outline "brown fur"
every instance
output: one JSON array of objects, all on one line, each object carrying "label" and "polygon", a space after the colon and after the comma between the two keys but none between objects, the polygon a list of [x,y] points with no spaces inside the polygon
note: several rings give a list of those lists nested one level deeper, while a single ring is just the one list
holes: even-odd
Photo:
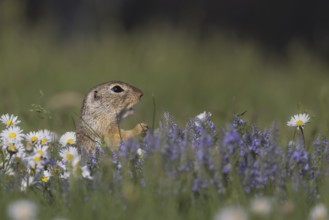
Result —
[{"label": "brown fur", "polygon": [[[139,102],[143,94],[143,92],[137,88],[126,83],[118,81],[112,81],[97,85],[91,89],[85,97],[82,104],[80,120],[77,130],[77,144],[82,150],[91,151],[95,150],[96,146],[96,141],[104,141],[110,148],[117,148],[121,140],[123,140],[141,134],[147,130],[147,125],[143,123],[138,124],[131,130],[126,131],[119,128],[119,122],[124,118],[130,114],[132,115],[131,108]],[[124,91],[115,93],[112,89],[116,86],[120,86]]]}]

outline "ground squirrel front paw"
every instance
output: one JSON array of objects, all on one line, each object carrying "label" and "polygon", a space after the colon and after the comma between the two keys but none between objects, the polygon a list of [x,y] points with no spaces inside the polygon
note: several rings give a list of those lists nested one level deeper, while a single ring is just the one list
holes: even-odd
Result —
[{"label": "ground squirrel front paw", "polygon": [[149,128],[147,124],[143,123],[140,123],[136,125],[134,129],[136,133],[136,134],[140,134],[144,136]]}]

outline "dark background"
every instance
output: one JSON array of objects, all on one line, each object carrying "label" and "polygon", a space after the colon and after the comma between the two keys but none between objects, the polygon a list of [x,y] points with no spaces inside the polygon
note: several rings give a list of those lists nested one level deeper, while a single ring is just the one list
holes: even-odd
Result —
[{"label": "dark background", "polygon": [[159,0],[98,0],[94,1],[84,0],[12,0],[21,5],[22,21],[30,28],[51,22],[57,29],[60,39],[67,40],[77,33],[89,36],[97,36],[101,32],[116,27],[128,32],[135,31],[144,26],[164,23],[174,27],[191,29],[201,38],[214,31],[222,31],[234,33],[238,37],[242,39],[252,39],[277,52],[284,52],[285,48],[292,40],[297,41],[325,57],[329,59],[329,1],[294,1],[272,0],[268,1],[260,0]]}]

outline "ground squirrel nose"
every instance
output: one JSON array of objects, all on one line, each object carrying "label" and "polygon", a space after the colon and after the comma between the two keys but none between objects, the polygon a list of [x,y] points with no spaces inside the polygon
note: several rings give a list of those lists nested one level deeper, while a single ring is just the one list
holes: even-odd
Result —
[{"label": "ground squirrel nose", "polygon": [[143,92],[140,93],[140,99],[143,95]]}]

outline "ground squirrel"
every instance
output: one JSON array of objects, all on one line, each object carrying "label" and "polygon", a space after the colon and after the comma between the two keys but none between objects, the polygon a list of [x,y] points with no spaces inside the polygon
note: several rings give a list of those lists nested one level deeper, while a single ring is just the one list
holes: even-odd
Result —
[{"label": "ground squirrel", "polygon": [[133,107],[138,103],[143,95],[143,92],[139,89],[126,83],[118,81],[112,81],[97,85],[91,89],[84,99],[81,110],[80,122],[77,128],[77,143],[78,147],[89,152],[95,150],[97,141],[104,141],[110,148],[117,148],[121,140],[123,140],[144,133],[148,128],[146,124],[142,123],[137,124],[132,130],[123,130],[119,128],[119,124],[120,120],[134,113]]}]

